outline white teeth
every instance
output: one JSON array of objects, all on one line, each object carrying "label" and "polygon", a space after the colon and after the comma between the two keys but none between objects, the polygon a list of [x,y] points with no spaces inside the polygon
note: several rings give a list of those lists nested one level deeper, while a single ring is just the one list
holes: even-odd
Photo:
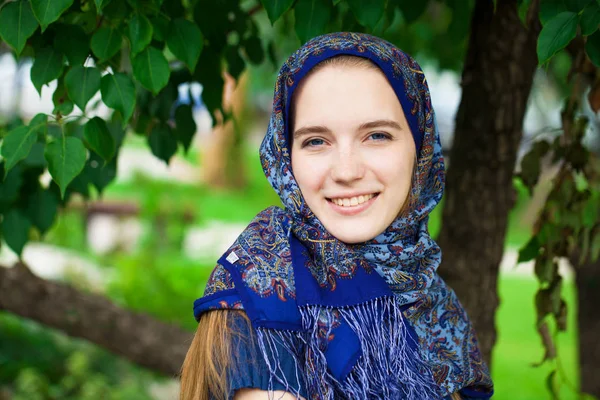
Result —
[{"label": "white teeth", "polygon": [[339,206],[346,207],[356,206],[365,202],[369,200],[375,196],[374,194],[368,194],[370,195],[365,195],[357,196],[350,198],[332,198],[331,201],[335,204]]}]

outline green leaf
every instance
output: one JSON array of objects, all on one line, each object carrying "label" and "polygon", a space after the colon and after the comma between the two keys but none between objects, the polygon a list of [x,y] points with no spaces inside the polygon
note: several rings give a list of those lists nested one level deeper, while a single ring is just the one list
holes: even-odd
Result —
[{"label": "green leaf", "polygon": [[115,154],[118,154],[118,150],[119,150],[122,144],[126,134],[127,133],[123,126],[120,123],[113,121],[107,122],[107,126],[109,131],[113,138],[115,143],[116,150]]},{"label": "green leaf", "polygon": [[528,11],[530,7],[531,3],[532,0],[519,0],[518,3],[518,14],[522,24],[526,25],[526,19]]},{"label": "green leaf", "polygon": [[132,80],[128,75],[121,73],[117,73],[113,74],[106,74],[101,81],[101,92],[103,101],[107,106],[117,110],[120,112],[124,119],[123,124],[126,124],[132,116],[135,106],[136,98],[135,86]]},{"label": "green leaf", "polygon": [[194,8],[194,20],[202,29],[202,33],[209,38],[211,45],[216,46],[224,45],[226,41],[226,36],[222,33],[230,28],[231,22],[229,19],[229,14],[233,11],[231,2],[220,0],[212,1],[204,0],[202,1],[198,1]]},{"label": "green leaf", "polygon": [[161,42],[165,41],[166,37],[168,33],[169,26],[169,22],[163,15],[158,15],[158,16],[150,18],[151,23],[153,27],[153,39]]},{"label": "green leaf", "polygon": [[153,46],[149,46],[132,60],[133,72],[135,78],[147,89],[156,94],[167,84],[170,76],[170,70],[169,65],[162,52]]},{"label": "green leaf", "polygon": [[[98,11],[100,11],[112,0],[95,0],[96,7]],[[118,0],[121,1],[123,0]]]},{"label": "green leaf", "polygon": [[135,14],[129,23],[129,38],[131,45],[131,53],[134,55],[145,49],[151,42],[153,34],[153,27],[148,18],[141,14]]},{"label": "green leaf", "polygon": [[47,163],[44,157],[45,144],[38,141],[33,146],[27,157],[23,160],[23,164],[26,166],[35,168],[40,167],[45,169],[47,167]]},{"label": "green leaf", "polygon": [[193,117],[192,107],[189,105],[182,105],[177,108],[175,112],[176,130],[176,135],[178,140],[183,146],[186,153],[187,153],[191,144],[193,136],[196,132],[197,127]]},{"label": "green leaf", "polygon": [[64,83],[64,79],[59,79],[57,86],[52,98],[54,106],[53,114],[58,114],[67,115],[71,113],[74,107],[73,102],[69,99]]},{"label": "green leaf", "polygon": [[587,37],[587,40],[585,45],[585,49],[586,53],[592,62],[598,67],[600,67],[600,31],[596,31],[595,33]]},{"label": "green leaf", "polygon": [[14,49],[17,55],[21,53],[28,39],[35,31],[39,25],[32,11],[29,1],[23,0],[6,3],[0,10],[0,37],[10,46]]},{"label": "green leaf", "polygon": [[48,163],[48,169],[53,179],[60,188],[62,198],[64,198],[66,188],[73,179],[83,170],[86,160],[86,150],[81,140],[75,137],[65,137],[64,135],[46,145],[45,156]]},{"label": "green leaf", "polygon": [[538,39],[537,50],[539,64],[543,65],[555,54],[566,46],[576,35],[578,20],[578,15],[573,12],[564,12],[559,14],[555,17],[548,21],[541,31]]},{"label": "green leaf", "polygon": [[533,193],[533,190],[538,181],[540,173],[540,159],[543,155],[533,149],[522,158],[521,163],[521,168],[520,177],[523,183],[529,190],[530,194]]},{"label": "green leaf", "polygon": [[106,60],[114,56],[121,48],[121,35],[116,29],[109,27],[102,27],[91,37],[91,50],[101,61]]},{"label": "green leaf", "polygon": [[580,23],[581,29],[581,33],[585,36],[590,35],[595,32],[598,28],[600,23],[600,5],[597,1],[593,1],[586,6],[581,15]]},{"label": "green leaf", "polygon": [[203,47],[204,38],[200,30],[196,24],[182,18],[171,20],[166,40],[167,45],[169,49],[179,60],[183,61],[191,72],[194,71]]},{"label": "green leaf", "polygon": [[302,43],[308,42],[308,40],[325,32],[328,23],[331,15],[331,5],[330,1],[314,0],[298,0],[294,8],[295,20],[295,27],[296,33]]},{"label": "green leaf", "polygon": [[17,209],[12,209],[6,213],[2,222],[2,230],[4,233],[4,238],[8,246],[20,257],[22,254],[23,249],[29,238],[29,231],[32,224],[23,212]]},{"label": "green leaf", "polygon": [[[16,200],[17,196],[19,195],[19,191],[23,183],[22,172],[20,166],[17,166],[9,172],[6,175],[3,182],[0,182],[0,204],[5,203],[11,203]],[[1,177],[5,175],[5,166],[3,162],[0,166]]]},{"label": "green leaf", "polygon": [[58,200],[55,194],[48,190],[39,189],[30,197],[28,203],[28,211],[27,213],[34,226],[38,228],[41,234],[46,233],[53,223],[58,210]]},{"label": "green leaf", "polygon": [[[550,260],[546,258],[536,258],[534,266],[534,273],[540,283],[544,284],[552,282],[558,274],[558,265],[556,261]],[[547,294],[549,292],[546,290]]]},{"label": "green leaf", "polygon": [[186,14],[186,9],[185,2],[179,1],[162,1],[161,10],[164,14],[168,15],[172,18],[177,18],[182,17]]},{"label": "green leaf", "polygon": [[148,142],[152,152],[155,156],[164,161],[168,164],[170,159],[177,151],[177,140],[170,126],[165,123],[161,123],[154,126],[148,138]]},{"label": "green leaf", "polygon": [[58,24],[56,28],[56,35],[54,41],[54,47],[65,55],[68,61],[71,66],[84,64],[90,52],[89,38],[82,28],[77,25]]},{"label": "green leaf", "polygon": [[44,134],[47,128],[47,115],[43,114],[38,114],[33,118],[28,126],[20,126],[10,131],[6,137],[4,137],[2,144],[1,153],[5,163],[4,167],[5,171],[5,176],[14,165],[21,160],[27,157],[33,145],[37,140],[39,132],[40,133]]},{"label": "green leaf", "polygon": [[552,399],[559,399],[558,394],[556,389],[554,383],[556,372],[556,370],[552,370],[546,379],[546,387],[548,391],[551,395]]},{"label": "green leaf", "polygon": [[115,142],[106,125],[105,121],[99,117],[94,117],[87,122],[84,127],[84,139],[90,149],[97,153],[99,155],[107,162],[111,160],[115,152]]},{"label": "green leaf", "polygon": [[540,244],[538,241],[537,236],[533,236],[529,241],[524,247],[519,250],[519,254],[517,263],[527,262],[536,258],[539,254]]},{"label": "green leaf", "polygon": [[272,25],[290,8],[294,1],[295,0],[260,0],[263,6],[267,12],[268,17]]},{"label": "green leaf", "polygon": [[100,156],[92,152],[87,163],[86,162],[85,173],[89,180],[100,193],[116,178],[117,172],[117,157],[115,157],[108,163],[104,163]]},{"label": "green leaf", "polygon": [[451,9],[452,17],[450,24],[447,29],[447,34],[450,41],[454,41],[458,43],[465,41],[469,34],[471,15],[471,7],[462,0],[447,0],[448,7]]},{"label": "green leaf", "polygon": [[[409,1],[401,0],[397,2],[406,24],[411,24],[417,20],[426,10],[429,4],[429,0],[413,1]],[[463,7],[467,8],[467,4],[462,4]]]},{"label": "green leaf", "polygon": [[265,55],[260,38],[254,35],[242,41],[242,45],[245,51],[246,55],[251,63],[255,65],[258,65],[262,63]]},{"label": "green leaf", "polygon": [[588,228],[592,228],[599,220],[600,206],[600,200],[598,192],[595,192],[586,202],[583,208],[582,212],[583,226]]},{"label": "green leaf", "polygon": [[564,0],[542,0],[540,6],[540,21],[544,26],[548,21],[552,19],[562,12],[569,11],[565,4]]},{"label": "green leaf", "polygon": [[178,90],[174,82],[170,81],[167,86],[160,91],[157,95],[152,98],[148,107],[147,108],[150,116],[158,118],[161,121],[165,122],[172,119],[172,111],[171,109],[178,96]]},{"label": "green leaf", "polygon": [[577,13],[581,11],[592,1],[597,1],[595,0],[566,0],[564,1],[566,8],[567,6],[568,11],[576,12]]},{"label": "green leaf", "polygon": [[349,6],[357,21],[362,25],[371,29],[375,27],[383,15],[385,8],[385,0],[348,0]]},{"label": "green leaf", "polygon": [[84,112],[86,105],[100,88],[101,74],[97,68],[93,67],[85,67],[77,65],[67,72],[65,79],[65,85],[69,96],[78,107]]},{"label": "green leaf", "polygon": [[239,76],[243,71],[245,67],[245,63],[242,57],[240,56],[239,51],[237,46],[229,46],[225,52],[225,58],[227,62],[228,70],[232,77],[237,80]]},{"label": "green leaf", "polygon": [[47,27],[47,26],[55,21],[73,4],[73,0],[31,0],[31,6],[34,14],[41,26],[43,32]]},{"label": "green leaf", "polygon": [[216,120],[215,110],[221,110],[222,104],[223,87],[224,83],[222,75],[221,64],[221,55],[218,50],[211,46],[207,46],[201,55],[200,64],[203,68],[198,68],[195,72],[193,78],[203,85],[202,100],[213,117]]},{"label": "green leaf", "polygon": [[61,75],[63,67],[63,54],[52,47],[44,48],[36,52],[33,64],[30,73],[31,80],[34,86],[40,95],[41,97],[41,92],[43,85],[49,83],[57,78]]}]

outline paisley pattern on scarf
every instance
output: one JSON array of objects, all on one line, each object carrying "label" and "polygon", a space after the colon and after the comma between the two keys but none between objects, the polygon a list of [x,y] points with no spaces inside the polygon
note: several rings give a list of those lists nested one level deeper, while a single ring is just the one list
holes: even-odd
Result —
[{"label": "paisley pattern on scarf", "polygon": [[[285,210],[273,207],[262,211],[221,258],[203,297],[196,301],[194,310],[197,318],[205,310],[220,306],[220,301],[234,305],[237,295],[257,332],[264,349],[273,348],[274,343],[284,344],[298,364],[298,375],[304,377],[311,396],[318,399],[349,398],[413,399],[442,397],[460,389],[489,399],[493,391],[489,372],[481,357],[473,328],[457,298],[436,273],[442,257],[441,250],[429,234],[427,226],[430,213],[441,200],[444,188],[445,170],[438,130],[425,77],[419,65],[409,56],[388,42],[370,35],[353,33],[334,33],[315,38],[294,53],[282,67],[275,86],[273,109],[268,129],[260,150],[263,171],[285,206]],[[368,58],[383,71],[399,100],[414,138],[417,150],[417,160],[408,210],[399,217],[381,234],[370,241],[354,245],[344,244],[329,234],[304,201],[291,169],[288,121],[290,102],[298,83],[319,62],[342,53]],[[277,380],[277,358],[267,360]],[[265,360],[271,356],[264,350]]]},{"label": "paisley pattern on scarf", "polygon": [[222,291],[234,289],[235,287],[230,273],[221,265],[217,264],[213,270],[207,282],[204,294],[204,296],[208,296]]}]

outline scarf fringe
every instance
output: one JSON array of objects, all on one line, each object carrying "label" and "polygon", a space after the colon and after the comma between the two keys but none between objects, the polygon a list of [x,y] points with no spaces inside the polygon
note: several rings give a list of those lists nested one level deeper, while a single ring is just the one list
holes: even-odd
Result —
[{"label": "scarf fringe", "polygon": [[[429,368],[422,359],[418,349],[418,342],[412,347],[408,341],[413,341],[395,295],[376,299],[356,306],[340,308],[326,308],[322,306],[303,306],[299,308],[306,333],[261,328],[257,330],[259,346],[270,372],[270,390],[274,379],[286,387],[289,392],[299,398],[301,389],[289,386],[279,362],[279,352],[284,348],[295,360],[297,382],[304,382],[309,397],[325,400],[342,399],[404,399],[409,400],[441,398]],[[333,332],[336,319],[340,319],[347,323],[356,334],[360,342],[362,354],[351,371],[342,381],[338,381],[328,370],[325,352],[327,348],[327,339]]]},{"label": "scarf fringe", "polygon": [[299,333],[295,331],[278,330],[272,329],[260,328],[256,330],[258,345],[269,371],[268,395],[270,400],[274,400],[274,387],[273,385],[275,380],[285,387],[285,391],[294,395],[297,399],[301,399],[301,386],[293,387],[287,380],[280,363],[281,357],[281,351],[287,351],[287,356],[292,356],[295,367],[296,382],[300,385],[305,380],[304,375],[299,367],[305,363],[299,355],[303,346],[298,346]]}]

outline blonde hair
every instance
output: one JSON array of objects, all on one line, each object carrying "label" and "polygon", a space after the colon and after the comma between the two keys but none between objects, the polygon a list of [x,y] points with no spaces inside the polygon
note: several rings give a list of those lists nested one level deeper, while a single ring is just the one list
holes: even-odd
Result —
[{"label": "blonde hair", "polygon": [[229,395],[229,383],[227,379],[228,371],[234,370],[238,367],[232,362],[232,344],[234,339],[247,340],[238,332],[230,328],[236,325],[234,321],[241,318],[251,332],[250,321],[244,312],[224,309],[206,312],[201,316],[196,333],[188,351],[181,370],[181,379],[180,400],[196,400],[227,399]]}]

